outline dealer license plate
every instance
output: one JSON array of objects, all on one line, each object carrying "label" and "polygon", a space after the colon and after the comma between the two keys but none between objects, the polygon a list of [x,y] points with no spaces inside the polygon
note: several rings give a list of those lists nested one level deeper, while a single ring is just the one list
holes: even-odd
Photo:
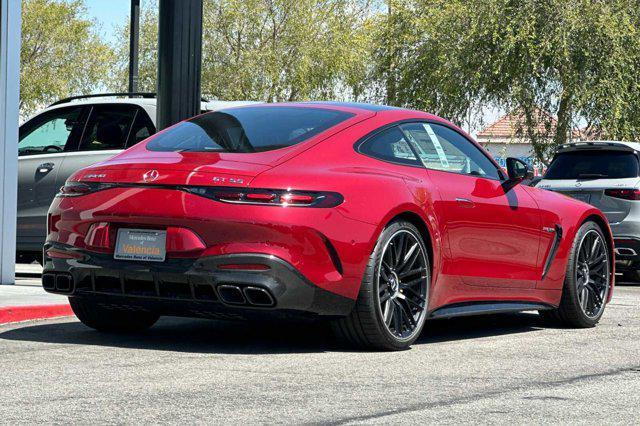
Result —
[{"label": "dealer license plate", "polygon": [[132,229],[119,229],[117,234],[116,247],[114,255],[114,259],[123,260],[148,261],[161,262],[165,260],[166,254],[166,231],[162,230]]}]

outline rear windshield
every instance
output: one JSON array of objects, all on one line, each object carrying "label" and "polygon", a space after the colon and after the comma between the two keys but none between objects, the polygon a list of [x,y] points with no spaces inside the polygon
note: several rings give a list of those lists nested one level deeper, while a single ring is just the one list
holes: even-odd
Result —
[{"label": "rear windshield", "polygon": [[556,156],[549,167],[544,177],[546,179],[588,179],[611,178],[626,178],[638,176],[638,159],[634,153],[621,151],[609,151],[599,150],[597,151],[581,151],[562,153]]},{"label": "rear windshield", "polygon": [[239,153],[262,152],[292,146],[302,142],[346,120],[354,115],[346,112],[318,108],[257,106],[231,109],[208,113],[189,120],[157,136],[146,145],[147,149],[153,151],[206,152],[224,152]]}]

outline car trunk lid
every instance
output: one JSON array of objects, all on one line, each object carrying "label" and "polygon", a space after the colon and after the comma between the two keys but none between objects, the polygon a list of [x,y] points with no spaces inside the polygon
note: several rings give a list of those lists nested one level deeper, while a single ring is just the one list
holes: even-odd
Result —
[{"label": "car trunk lid", "polygon": [[149,185],[183,185],[206,186],[214,185],[231,186],[247,186],[255,176],[271,168],[271,165],[251,162],[251,155],[245,155],[249,161],[239,161],[232,159],[227,155],[212,153],[206,154],[167,152],[142,155],[119,156],[109,161],[82,170],[72,177],[72,180],[109,183]]},{"label": "car trunk lid", "polygon": [[640,179],[636,177],[632,178],[587,180],[583,179],[551,180],[543,180],[538,183],[537,187],[560,193],[592,205],[602,211],[611,223],[615,223],[620,222],[625,219],[631,210],[632,202],[637,202],[610,196],[605,192],[608,190],[625,189],[632,189],[637,188],[640,184]]}]

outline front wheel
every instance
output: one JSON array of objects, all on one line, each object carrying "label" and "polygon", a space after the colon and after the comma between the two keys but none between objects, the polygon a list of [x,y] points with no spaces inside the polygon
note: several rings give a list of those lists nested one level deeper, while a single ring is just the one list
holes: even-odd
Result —
[{"label": "front wheel", "polygon": [[430,279],[430,266],[425,244],[417,228],[409,222],[398,221],[390,224],[381,234],[367,265],[356,304],[351,314],[347,317],[334,322],[334,328],[338,334],[352,344],[364,348],[388,350],[400,350],[409,348],[419,336],[426,321]]},{"label": "front wheel", "polygon": [[594,327],[602,317],[609,294],[610,288],[611,255],[609,246],[600,227],[595,222],[589,221],[583,224],[576,234],[570,253],[560,305],[557,309],[550,311],[540,311],[541,315],[548,320],[552,320],[566,326],[578,328],[585,328]]}]

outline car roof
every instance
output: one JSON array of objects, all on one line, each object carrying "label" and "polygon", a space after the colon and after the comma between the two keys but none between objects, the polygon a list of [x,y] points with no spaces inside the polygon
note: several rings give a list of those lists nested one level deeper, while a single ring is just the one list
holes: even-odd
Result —
[{"label": "car roof", "polygon": [[[151,106],[156,106],[158,100],[154,98],[146,98],[130,97],[124,98],[111,96],[113,97],[88,98],[74,99],[67,102],[59,103],[50,106],[39,112],[51,110],[68,106],[83,105],[106,104],[128,104],[142,106],[148,105]],[[203,110],[214,110],[229,107],[253,104],[257,103],[252,101],[202,101],[201,104]]]},{"label": "car roof", "polygon": [[[71,106],[85,106],[105,104],[114,104],[133,105],[138,106],[146,110],[151,115],[151,119],[155,122],[155,114],[153,114],[153,109],[149,112],[149,108],[155,108],[158,100],[154,97],[125,97],[113,95],[106,95],[104,96],[94,96],[83,98],[72,98],[68,100],[61,100],[43,109],[28,117],[27,121],[41,114],[46,112]],[[230,107],[233,107],[258,103],[251,101],[222,101],[217,100],[213,101],[201,101],[201,110],[208,112]]]},{"label": "car roof", "polygon": [[99,98],[90,98],[74,99],[64,102],[53,104],[41,111],[45,111],[52,110],[69,106],[103,104],[128,104],[141,106],[148,105],[156,105],[156,99],[150,98],[129,98],[107,97],[103,97]]},{"label": "car roof", "polygon": [[299,102],[286,102],[262,103],[256,106],[263,107],[298,107],[317,108],[337,110],[354,113],[358,115],[389,115],[390,119],[398,120],[415,118],[422,119],[430,119],[449,124],[453,124],[446,120],[435,115],[421,111],[378,104],[351,102],[327,101],[303,101]]},{"label": "car roof", "polygon": [[569,143],[561,145],[557,148],[556,153],[572,152],[582,150],[631,150],[640,152],[640,143],[635,142],[608,140],[601,140],[599,141],[581,141]]}]

